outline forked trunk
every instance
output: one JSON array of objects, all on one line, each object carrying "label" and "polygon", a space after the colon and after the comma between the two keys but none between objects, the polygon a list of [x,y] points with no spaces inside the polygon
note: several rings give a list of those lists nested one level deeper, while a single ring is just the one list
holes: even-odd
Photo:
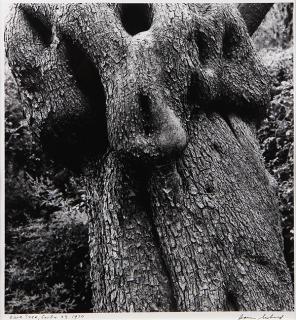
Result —
[{"label": "forked trunk", "polygon": [[[128,7],[117,5],[39,5],[17,6],[6,31],[7,53],[10,65],[21,89],[25,109],[35,132],[46,150],[55,159],[80,171],[81,187],[85,189],[89,220],[94,311],[212,311],[235,310],[291,310],[293,306],[291,279],[284,259],[279,213],[272,180],[265,169],[255,135],[255,120],[261,116],[269,98],[269,83],[266,71],[255,53],[244,23],[237,10],[233,6],[208,4],[132,5]],[[261,16],[247,25],[251,34],[257,27]],[[134,25],[130,19],[138,15],[142,18]],[[245,15],[245,7],[239,9]]]}]

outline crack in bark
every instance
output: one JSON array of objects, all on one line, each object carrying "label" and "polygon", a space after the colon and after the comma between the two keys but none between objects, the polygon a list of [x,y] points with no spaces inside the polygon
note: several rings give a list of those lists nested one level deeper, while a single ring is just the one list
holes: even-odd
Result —
[{"label": "crack in bark", "polygon": [[240,142],[239,138],[230,120],[229,115],[224,112],[220,112],[220,114],[222,118],[226,123],[236,139],[237,139],[238,142]]},{"label": "crack in bark", "polygon": [[165,254],[163,250],[161,241],[160,240],[154,220],[153,215],[153,211],[151,205],[151,199],[150,192],[148,184],[151,177],[151,169],[141,168],[138,172],[147,172],[144,176],[142,175],[140,179],[142,183],[141,185],[140,196],[143,202],[143,206],[146,210],[149,223],[150,223],[153,241],[157,250],[159,254],[160,260],[164,273],[167,278],[170,290],[171,291],[169,295],[171,301],[170,305],[169,312],[174,312],[178,311],[177,304],[178,306],[174,293],[174,285],[172,277],[169,268],[165,259]]},{"label": "crack in bark", "polygon": [[164,251],[163,251],[161,242],[152,216],[152,212],[151,205],[150,205],[148,210],[148,216],[151,218],[149,219],[151,226],[152,235],[156,248],[158,248],[160,259],[164,272],[167,277],[169,285],[171,291],[170,295],[171,301],[171,306],[169,312],[174,312],[178,311],[176,297],[175,299],[174,290],[174,285],[171,274],[164,257],[165,257]]}]

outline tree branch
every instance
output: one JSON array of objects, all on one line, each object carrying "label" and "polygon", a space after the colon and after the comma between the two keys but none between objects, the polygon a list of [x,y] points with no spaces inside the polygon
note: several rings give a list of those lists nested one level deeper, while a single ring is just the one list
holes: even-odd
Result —
[{"label": "tree branch", "polygon": [[266,15],[267,13],[273,5],[273,3],[242,3],[238,5],[238,9],[246,23],[250,36],[254,35],[253,34],[257,29]]}]

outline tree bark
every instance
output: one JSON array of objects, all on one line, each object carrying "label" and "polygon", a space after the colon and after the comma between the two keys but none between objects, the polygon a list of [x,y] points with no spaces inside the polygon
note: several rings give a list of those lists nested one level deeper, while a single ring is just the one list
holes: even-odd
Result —
[{"label": "tree bark", "polygon": [[73,5],[17,5],[6,30],[6,48],[10,66],[20,87],[25,110],[32,128],[46,152],[60,162],[75,169],[76,175],[85,191],[88,211],[94,309],[98,312],[145,311],[291,310],[294,306],[291,280],[283,255],[283,245],[276,198],[272,179],[265,169],[254,132],[255,120],[261,117],[269,100],[269,81],[267,73],[255,52],[246,27],[237,10],[232,5],[192,4],[151,5],[144,8],[146,23],[138,26],[122,27],[129,23],[120,5],[93,4]]}]

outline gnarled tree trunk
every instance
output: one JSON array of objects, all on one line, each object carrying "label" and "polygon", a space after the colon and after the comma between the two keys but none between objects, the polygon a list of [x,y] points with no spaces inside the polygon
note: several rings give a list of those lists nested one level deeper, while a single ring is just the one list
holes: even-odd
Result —
[{"label": "gnarled tree trunk", "polygon": [[[16,5],[6,31],[7,54],[11,68],[18,82],[27,116],[35,133],[46,152],[57,161],[73,169],[85,191],[89,219],[94,311],[211,311],[234,310],[289,310],[293,308],[292,284],[283,255],[283,246],[277,204],[272,180],[264,167],[254,130],[256,122],[262,115],[269,100],[269,80],[266,71],[255,52],[244,21],[236,8],[230,5],[205,4],[113,5],[100,4]],[[254,20],[249,23],[247,11],[243,9],[249,29],[254,29]],[[264,13],[257,16],[257,22],[264,17]]]}]

